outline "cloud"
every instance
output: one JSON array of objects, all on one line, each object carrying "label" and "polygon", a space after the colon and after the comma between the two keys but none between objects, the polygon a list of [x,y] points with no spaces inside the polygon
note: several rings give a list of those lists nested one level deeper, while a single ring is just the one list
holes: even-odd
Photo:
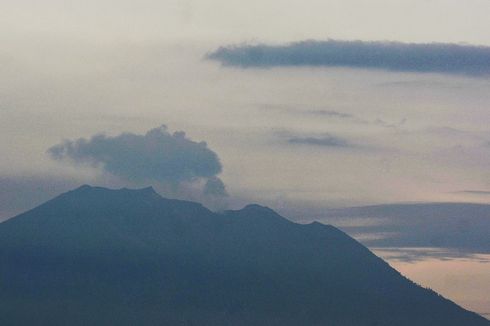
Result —
[{"label": "cloud", "polygon": [[[429,248],[446,249],[464,254],[490,253],[490,205],[484,204],[458,203],[416,203],[412,204],[394,204],[334,209],[325,209],[322,213],[321,221],[339,227],[348,234],[355,235],[363,235],[359,240],[369,247],[388,248]],[[366,236],[365,235],[390,234],[386,237]],[[376,223],[361,223],[365,219],[370,222]]]},{"label": "cloud", "polygon": [[348,113],[330,109],[312,108],[307,109],[294,106],[283,105],[263,104],[258,105],[263,109],[269,111],[275,111],[283,113],[296,114],[305,114],[322,117],[329,118],[353,120],[359,120],[355,115]]},{"label": "cloud", "polygon": [[376,85],[383,88],[405,88],[405,89],[409,88],[417,90],[419,89],[424,90],[429,89],[433,90],[437,88],[439,89],[452,90],[460,90],[464,88],[463,84],[456,83],[453,81],[446,81],[424,80],[405,80],[401,81],[397,81],[383,82]]},{"label": "cloud", "polygon": [[424,72],[458,74],[477,76],[490,76],[490,47],[443,43],[419,43],[347,41],[332,40],[322,41],[309,40],[282,45],[269,45],[265,44],[251,45],[246,44],[222,47],[206,55],[207,59],[219,61],[226,66],[235,66],[243,68],[252,67],[262,68],[288,66],[319,66],[363,68],[410,72]]},{"label": "cloud", "polygon": [[490,191],[478,190],[463,190],[454,192],[455,193],[465,194],[476,195],[490,195]]},{"label": "cloud", "polygon": [[481,255],[455,249],[439,248],[372,248],[371,249],[379,256],[386,260],[410,263],[432,259],[436,259],[445,261],[467,259],[481,263],[490,263],[490,258],[485,255]]},{"label": "cloud", "polygon": [[292,137],[288,139],[288,142],[292,144],[312,145],[316,146],[335,147],[350,147],[350,144],[345,139],[334,136],[327,134],[319,137]]},{"label": "cloud", "polygon": [[181,131],[170,134],[165,126],[149,130],[145,135],[139,135],[127,132],[114,137],[107,136],[103,134],[96,135],[88,139],[68,140],[49,149],[48,153],[54,160],[67,160],[81,164],[90,164],[101,168],[104,172],[131,182],[140,183],[151,183],[155,182],[174,185],[202,180],[207,180],[211,184],[205,189],[212,188],[216,194],[218,190],[218,183],[216,175],[222,171],[222,166],[216,153],[209,149],[205,142],[195,142],[188,138],[185,133]]},{"label": "cloud", "polygon": [[344,119],[349,119],[356,118],[351,114],[345,113],[337,111],[331,110],[309,110],[305,112],[314,115],[324,116],[328,117]]},{"label": "cloud", "polygon": [[206,182],[203,189],[203,193],[206,195],[217,196],[226,196],[229,194],[227,194],[225,186],[221,179],[217,177],[210,177]]},{"label": "cloud", "polygon": [[266,105],[261,105],[262,109],[273,111],[290,114],[311,116],[317,118],[333,119],[344,122],[365,125],[371,125],[384,128],[395,129],[402,127],[406,123],[407,119],[403,118],[395,122],[388,122],[380,118],[373,119],[363,118],[354,114],[330,109],[308,109],[291,106],[272,105],[268,104]]}]

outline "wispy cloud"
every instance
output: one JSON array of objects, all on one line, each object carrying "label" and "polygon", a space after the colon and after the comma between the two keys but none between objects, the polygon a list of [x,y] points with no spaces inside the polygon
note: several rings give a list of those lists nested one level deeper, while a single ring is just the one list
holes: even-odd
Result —
[{"label": "wispy cloud", "polygon": [[478,254],[465,251],[461,251],[456,249],[440,248],[426,248],[422,247],[416,248],[389,248],[371,248],[376,254],[389,261],[396,261],[412,263],[429,259],[435,259],[447,261],[448,260],[463,260],[463,259],[475,261],[482,263],[489,263],[490,261],[487,255]]},{"label": "wispy cloud", "polygon": [[334,40],[320,41],[310,40],[282,45],[270,45],[266,44],[250,45],[246,44],[222,47],[208,54],[205,58],[218,61],[227,66],[235,66],[244,68],[251,67],[261,68],[287,66],[319,66],[365,68],[412,72],[426,72],[456,74],[461,74],[475,76],[490,76],[490,47],[458,44],[440,43],[419,43],[347,41]]},{"label": "wispy cloud", "polygon": [[395,122],[389,122],[380,118],[364,118],[354,114],[338,110],[317,108],[301,108],[287,105],[283,106],[277,105],[269,105],[261,105],[262,108],[266,110],[272,110],[280,113],[284,113],[298,115],[314,117],[315,119],[322,118],[344,122],[365,125],[370,125],[385,128],[394,129],[402,127],[407,121],[406,117]]},{"label": "wispy cloud", "polygon": [[356,118],[351,114],[350,114],[333,110],[307,110],[306,113],[314,115],[324,116],[328,117],[344,119],[349,119]]},{"label": "wispy cloud", "polygon": [[328,134],[323,134],[325,135],[315,137],[311,136],[305,137],[295,136],[288,138],[288,143],[293,144],[307,145],[316,146],[331,147],[342,148],[351,147],[352,145],[345,139],[335,136]]},{"label": "wispy cloud", "polygon": [[490,195],[490,191],[480,190],[463,190],[454,192],[455,193],[465,194],[476,195]]}]

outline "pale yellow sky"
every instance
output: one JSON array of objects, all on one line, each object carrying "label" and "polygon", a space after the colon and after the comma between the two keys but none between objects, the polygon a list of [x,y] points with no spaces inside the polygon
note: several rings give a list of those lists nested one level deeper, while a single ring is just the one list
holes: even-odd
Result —
[{"label": "pale yellow sky", "polygon": [[410,279],[423,286],[428,287],[446,297],[461,305],[465,308],[479,313],[488,318],[490,317],[490,297],[488,294],[490,287],[490,255],[478,255],[470,259],[456,259],[448,260],[430,259],[415,263],[410,263],[398,261],[390,261],[390,265]]}]

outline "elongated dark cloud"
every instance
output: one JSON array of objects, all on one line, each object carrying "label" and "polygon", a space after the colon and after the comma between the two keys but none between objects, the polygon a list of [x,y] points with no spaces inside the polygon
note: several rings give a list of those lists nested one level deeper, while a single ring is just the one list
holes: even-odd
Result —
[{"label": "elongated dark cloud", "polygon": [[465,251],[461,251],[457,249],[437,248],[370,248],[379,256],[388,261],[398,261],[410,263],[431,259],[437,259],[446,261],[450,260],[467,259],[482,263],[490,263],[490,259],[485,256],[481,256],[477,254]]},{"label": "elongated dark cloud", "polygon": [[[458,203],[419,203],[417,204],[399,204],[381,205],[327,210],[323,211],[323,222],[335,225],[339,225],[342,230],[352,235],[375,235],[360,240],[369,247],[390,248],[443,248],[458,252],[462,254],[490,253],[490,205],[482,204]],[[376,237],[377,233],[389,235],[384,237]]]},{"label": "elongated dark cloud", "polygon": [[209,149],[205,142],[196,142],[191,140],[181,131],[172,134],[168,132],[166,126],[150,130],[144,136],[131,133],[125,133],[112,137],[101,134],[93,136],[89,139],[82,138],[74,141],[69,140],[50,148],[48,152],[53,159],[60,160],[67,159],[77,163],[90,164],[101,167],[103,171],[126,180],[140,183],[159,182],[179,185],[183,182],[190,182],[202,179],[212,179],[216,184],[217,175],[223,169],[216,153]]},{"label": "elongated dark cloud", "polygon": [[[379,118],[373,120],[369,120],[361,118],[352,114],[331,110],[308,110],[303,113],[317,116],[321,116],[329,118],[333,118],[350,121],[354,123],[368,125],[375,125],[380,127],[389,128],[398,128],[406,122],[406,119],[403,119],[396,123],[391,123]],[[298,113],[302,113],[302,111],[295,111]]]},{"label": "elongated dark cloud", "polygon": [[455,192],[456,193],[466,194],[475,195],[490,195],[490,191],[480,190],[464,190]]},{"label": "elongated dark cloud", "polygon": [[406,123],[406,117],[396,122],[388,122],[380,118],[372,119],[363,118],[359,116],[349,113],[334,110],[326,109],[304,109],[296,107],[290,106],[264,105],[263,108],[267,110],[273,110],[277,112],[298,115],[305,115],[314,117],[318,118],[335,119],[341,121],[365,125],[372,125],[385,128],[395,129],[400,127]]},{"label": "elongated dark cloud", "polygon": [[322,116],[331,117],[343,119],[350,119],[354,117],[354,116],[350,114],[332,110],[309,110],[305,112],[310,114]]},{"label": "elongated dark cloud", "polygon": [[205,56],[209,59],[218,61],[227,66],[248,67],[257,67],[261,68],[287,66],[317,66],[369,68],[411,72],[426,72],[460,74],[479,76],[490,76],[490,47],[440,43],[417,44],[413,43],[387,42],[341,41],[336,40],[320,41],[310,40],[282,45],[269,45],[265,44],[253,45],[239,45],[222,47]]},{"label": "elongated dark cloud", "polygon": [[311,137],[313,136],[305,137],[292,137],[288,139],[288,142],[292,144],[311,145],[315,146],[334,147],[350,147],[351,145],[345,139],[328,134],[317,137]]}]

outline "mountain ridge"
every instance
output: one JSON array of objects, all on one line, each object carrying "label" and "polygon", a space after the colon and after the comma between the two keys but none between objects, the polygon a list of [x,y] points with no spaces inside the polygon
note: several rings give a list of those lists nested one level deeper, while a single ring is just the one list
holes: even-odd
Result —
[{"label": "mountain ridge", "polygon": [[[38,207],[0,224],[0,279],[8,281],[0,284],[0,321],[1,325],[62,324],[151,325],[163,324],[176,325],[336,325],[340,326],[355,325],[490,325],[485,319],[460,307],[431,291],[418,287],[356,241],[334,227],[319,223],[295,224],[268,208],[253,204],[239,210],[214,213],[198,203],[163,198],[151,188],[114,190],[85,185],[55,198]],[[21,312],[32,311],[31,317]]]}]

